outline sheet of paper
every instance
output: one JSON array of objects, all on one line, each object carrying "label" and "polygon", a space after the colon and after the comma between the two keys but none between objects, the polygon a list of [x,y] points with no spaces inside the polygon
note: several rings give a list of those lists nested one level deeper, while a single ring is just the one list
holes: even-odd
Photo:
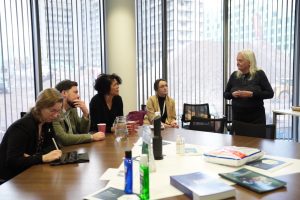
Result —
[{"label": "sheet of paper", "polygon": [[124,170],[122,170],[115,168],[108,168],[102,175],[100,178],[100,180],[111,180],[111,178],[117,176],[124,177]]}]

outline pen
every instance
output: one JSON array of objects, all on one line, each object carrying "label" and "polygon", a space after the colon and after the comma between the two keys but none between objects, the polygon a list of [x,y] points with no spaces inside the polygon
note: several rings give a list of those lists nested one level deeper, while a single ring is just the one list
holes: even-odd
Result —
[{"label": "pen", "polygon": [[52,136],[52,140],[57,150],[59,150],[59,149],[56,143],[54,138]]}]

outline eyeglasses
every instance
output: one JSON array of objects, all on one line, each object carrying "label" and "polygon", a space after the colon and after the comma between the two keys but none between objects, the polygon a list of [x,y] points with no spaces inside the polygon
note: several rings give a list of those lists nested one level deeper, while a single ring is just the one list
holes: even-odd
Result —
[{"label": "eyeglasses", "polygon": [[55,114],[60,113],[62,109],[48,109],[48,110],[51,114]]}]

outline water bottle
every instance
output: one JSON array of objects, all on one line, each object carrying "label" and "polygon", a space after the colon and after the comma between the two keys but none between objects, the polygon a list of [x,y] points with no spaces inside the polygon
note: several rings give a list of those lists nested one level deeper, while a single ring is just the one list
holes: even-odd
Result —
[{"label": "water bottle", "polygon": [[149,181],[149,170],[148,159],[148,155],[144,154],[142,154],[140,160],[140,199],[143,200],[149,200],[150,198]]},{"label": "water bottle", "polygon": [[132,158],[132,154],[131,150],[127,150],[129,151],[125,151],[124,167],[125,175],[125,187],[124,192],[127,194],[132,194],[133,192],[132,187],[133,189],[133,173]]}]

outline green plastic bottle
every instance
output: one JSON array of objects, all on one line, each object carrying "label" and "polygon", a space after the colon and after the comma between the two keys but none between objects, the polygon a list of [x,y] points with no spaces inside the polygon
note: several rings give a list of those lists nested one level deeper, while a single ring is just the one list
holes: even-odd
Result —
[{"label": "green plastic bottle", "polygon": [[149,172],[148,155],[146,154],[142,154],[140,160],[140,199],[143,200],[149,200],[150,198],[149,181]]}]

